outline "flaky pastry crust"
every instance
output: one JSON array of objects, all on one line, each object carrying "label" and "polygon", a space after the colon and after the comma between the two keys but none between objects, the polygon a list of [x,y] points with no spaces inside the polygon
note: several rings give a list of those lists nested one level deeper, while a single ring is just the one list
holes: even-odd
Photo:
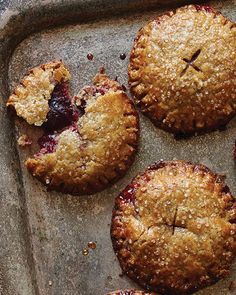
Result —
[{"label": "flaky pastry crust", "polygon": [[74,102],[80,109],[83,105],[83,112],[76,123],[68,128],[57,134],[55,138],[56,146],[52,153],[40,154],[26,161],[26,166],[31,173],[50,188],[73,194],[89,194],[105,188],[109,183],[113,182],[124,174],[133,161],[137,146],[139,134],[139,127],[138,116],[133,104],[121,87],[117,82],[110,79],[104,74],[100,73],[94,78],[94,86],[85,87],[74,99]]},{"label": "flaky pastry crust", "polygon": [[196,165],[183,161],[173,161],[171,162],[162,162],[150,167],[142,174],[138,175],[124,191],[116,198],[111,227],[111,235],[114,249],[121,265],[122,271],[146,289],[163,294],[189,294],[211,284],[228,275],[230,266],[236,253],[236,207],[235,200],[221,178],[202,165]]},{"label": "flaky pastry crust", "polygon": [[51,98],[51,95],[56,85],[56,84],[69,81],[71,77],[68,70],[62,61],[53,61],[34,68],[23,78],[20,84],[15,87],[13,94],[9,98],[7,102],[7,106],[13,106],[18,116],[24,118],[29,124],[33,124],[37,126],[41,126],[46,120],[49,109],[48,102]]},{"label": "flaky pastry crust", "polygon": [[146,115],[158,126],[175,134],[191,135],[196,132],[200,133],[217,129],[226,125],[236,112],[236,25],[209,6],[189,5],[170,12],[158,17],[144,26],[138,33],[131,52],[129,70],[129,80],[131,92],[137,105],[141,108],[142,112]]}]

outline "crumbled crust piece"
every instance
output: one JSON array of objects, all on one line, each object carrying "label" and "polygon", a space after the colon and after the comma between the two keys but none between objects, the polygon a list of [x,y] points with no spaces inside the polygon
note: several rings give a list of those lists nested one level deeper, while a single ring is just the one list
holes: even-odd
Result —
[{"label": "crumbled crust piece", "polygon": [[172,133],[190,135],[196,132],[200,133],[214,130],[226,125],[231,118],[236,115],[236,25],[209,6],[189,5],[170,12],[158,17],[144,26],[138,33],[131,53],[129,69],[129,82],[135,102],[148,117],[158,126]]},{"label": "crumbled crust piece", "polygon": [[189,294],[214,283],[227,275],[236,253],[236,205],[235,200],[221,178],[202,165],[196,165],[183,161],[174,161],[170,162],[161,162],[147,169],[144,173],[137,176],[131,183],[116,199],[112,217],[111,234],[114,249],[119,260],[124,273],[145,288],[163,294]]},{"label": "crumbled crust piece", "polygon": [[25,119],[29,124],[33,124],[37,126],[41,126],[46,120],[47,115],[49,110],[48,102],[51,98],[51,94],[53,91],[56,84],[68,81],[71,77],[69,71],[65,66],[62,61],[53,61],[45,64],[34,68],[30,70],[29,74],[25,76],[21,82],[21,84],[17,85],[12,95],[8,98],[7,106],[13,106],[17,114],[17,115]]},{"label": "crumbled crust piece", "polygon": [[125,92],[121,90],[117,82],[111,80],[103,74],[99,74],[95,79],[96,86],[85,87],[80,94],[76,96],[75,101],[81,109],[81,114],[78,120],[75,124],[58,133],[56,137],[56,145],[52,148],[50,153],[40,153],[33,158],[26,160],[26,166],[30,172],[44,183],[50,188],[73,194],[87,194],[95,192],[105,188],[109,183],[113,182],[124,174],[133,161],[137,147],[139,135],[139,128],[138,115],[131,100],[128,97]]},{"label": "crumbled crust piece", "polygon": [[23,147],[28,146],[32,144],[32,140],[25,134],[24,134],[20,136],[17,141],[18,143],[18,145]]}]

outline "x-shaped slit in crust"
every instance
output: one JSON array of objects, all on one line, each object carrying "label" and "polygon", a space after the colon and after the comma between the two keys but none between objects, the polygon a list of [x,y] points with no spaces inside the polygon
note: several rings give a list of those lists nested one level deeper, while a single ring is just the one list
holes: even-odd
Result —
[{"label": "x-shaped slit in crust", "polygon": [[176,207],[174,215],[173,223],[172,228],[172,234],[173,236],[175,231],[176,225],[176,220],[178,211],[178,207]]},{"label": "x-shaped slit in crust", "polygon": [[200,49],[196,51],[193,55],[189,61],[187,58],[183,58],[183,61],[187,63],[186,67],[184,69],[181,73],[180,76],[182,77],[186,72],[190,66],[194,69],[199,72],[202,72],[202,70],[194,64],[194,63],[200,54],[201,53],[201,49]]},{"label": "x-shaped slit in crust", "polygon": [[181,227],[181,225],[177,225],[176,222],[178,214],[178,205],[175,210],[173,221],[172,228],[172,235],[174,235],[176,227],[177,228],[182,228],[182,229],[186,228],[186,227],[182,225]]}]

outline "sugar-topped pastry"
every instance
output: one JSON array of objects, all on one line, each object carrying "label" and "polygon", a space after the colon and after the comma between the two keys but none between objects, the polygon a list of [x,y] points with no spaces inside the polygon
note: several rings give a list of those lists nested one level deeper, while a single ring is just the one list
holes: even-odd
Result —
[{"label": "sugar-topped pastry", "polygon": [[88,194],[100,191],[119,178],[125,173],[133,161],[137,148],[139,133],[138,115],[133,104],[118,82],[110,79],[102,72],[96,75],[93,85],[84,87],[77,95],[71,98],[68,87],[69,72],[62,62],[53,62],[33,69],[23,80],[22,85],[17,86],[14,92],[10,97],[7,104],[14,107],[17,114],[31,124],[40,125],[44,128],[45,133],[38,141],[41,148],[39,152],[25,162],[27,168],[32,174],[51,189],[73,194]]},{"label": "sugar-topped pastry", "polygon": [[236,112],[236,25],[209,6],[189,5],[157,17],[140,29],[136,38],[130,55],[129,76],[130,89],[136,103],[144,114],[148,116],[156,125],[175,134],[190,135],[194,133],[201,133],[221,128],[226,125]]},{"label": "sugar-topped pastry", "polygon": [[220,177],[204,166],[183,161],[159,162],[150,167],[143,173],[138,175],[118,196],[115,201],[111,226],[111,235],[114,249],[124,273],[148,290],[164,294],[190,294],[204,287],[211,285],[229,274],[229,270],[236,253],[236,203],[228,188]]}]

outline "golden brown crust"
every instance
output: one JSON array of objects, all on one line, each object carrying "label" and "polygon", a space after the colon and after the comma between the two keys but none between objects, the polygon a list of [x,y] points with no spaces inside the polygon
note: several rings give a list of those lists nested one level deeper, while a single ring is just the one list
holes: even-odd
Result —
[{"label": "golden brown crust", "polygon": [[129,70],[129,81],[134,100],[141,109],[155,124],[173,133],[191,134],[195,132],[203,132],[216,129],[226,124],[236,114],[236,25],[210,7],[189,5],[163,15],[145,25],[138,33],[131,52]]},{"label": "golden brown crust", "polygon": [[104,87],[108,87],[113,89],[113,91],[122,90],[122,86],[116,81],[108,78],[104,71],[106,71],[102,68],[101,68],[99,73],[95,75],[94,80],[93,78],[93,83],[95,86]]},{"label": "golden brown crust", "polygon": [[69,72],[65,66],[62,61],[53,61],[34,68],[30,70],[29,74],[24,77],[19,85],[17,85],[12,95],[8,98],[7,106],[13,106],[17,114],[17,115],[25,119],[29,124],[33,124],[37,126],[41,126],[46,120],[47,115],[49,110],[48,102],[50,98],[56,84],[59,83],[68,81],[71,77]]},{"label": "golden brown crust", "polygon": [[119,291],[115,291],[107,294],[108,295],[156,295],[153,293],[148,293],[144,291],[132,290],[117,290]]},{"label": "golden brown crust", "polygon": [[[73,194],[89,194],[103,189],[109,184],[122,176],[126,171],[133,161],[137,148],[139,133],[139,127],[138,116],[133,104],[124,91],[120,90],[117,82],[111,80],[103,74],[96,75],[96,86],[107,86],[106,92],[97,96],[87,96],[86,105],[84,113],[78,120],[73,128],[68,128],[61,133],[57,135],[57,145],[54,152],[40,155],[26,161],[26,166],[30,172],[44,183],[50,188]],[[77,96],[75,102],[81,100]]]},{"label": "golden brown crust", "polygon": [[111,235],[114,248],[124,272],[130,277],[149,290],[166,294],[188,294],[214,283],[228,274],[231,263],[236,253],[236,206],[235,201],[228,188],[218,176],[202,165],[196,165],[182,161],[175,161],[171,162],[162,162],[149,168],[142,174],[137,176],[131,183],[116,199],[112,218]]}]

